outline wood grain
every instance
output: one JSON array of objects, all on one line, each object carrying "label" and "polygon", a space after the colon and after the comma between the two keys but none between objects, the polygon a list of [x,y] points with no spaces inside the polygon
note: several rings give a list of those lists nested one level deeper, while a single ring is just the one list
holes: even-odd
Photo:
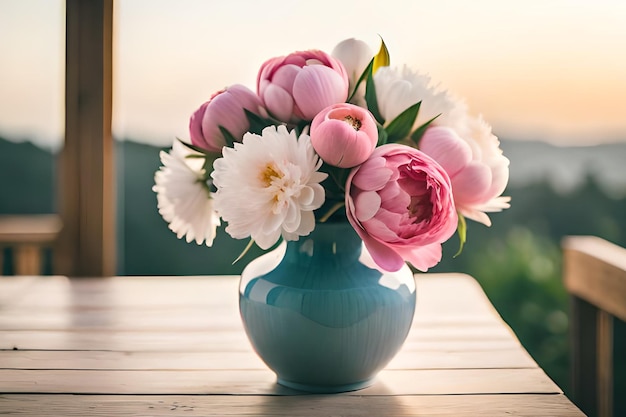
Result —
[{"label": "wood grain", "polygon": [[41,416],[44,409],[49,416],[79,416],[108,417],[114,415],[147,415],[152,416],[191,415],[235,417],[242,416],[284,417],[289,416],[315,417],[326,416],[359,417],[366,415],[402,417],[413,416],[485,417],[510,415],[535,417],[540,416],[579,417],[583,415],[562,395],[537,395],[533,394],[453,396],[445,395],[419,396],[361,396],[340,394],[336,395],[252,396],[213,395],[207,396],[164,396],[60,395],[0,395],[0,410],[12,415],[27,416]]},{"label": "wood grain", "polygon": [[[54,351],[46,350],[16,351],[10,350],[0,351],[0,364],[2,368],[35,370],[39,369],[114,370],[193,370],[238,369],[266,369],[265,365],[251,349],[243,351],[180,351],[175,354],[171,352],[153,351],[85,351],[77,355],[76,351]],[[481,351],[448,351],[443,354],[438,350],[418,352],[403,350],[390,362],[386,369],[468,369],[491,368],[533,368],[538,366],[527,353],[520,349],[504,349],[485,352]]]},{"label": "wood grain", "polygon": [[[249,343],[244,331],[213,331],[179,331],[175,330],[155,332],[144,332],[131,330],[123,331],[46,331],[35,330],[25,331],[0,331],[0,350],[68,350],[131,351],[163,351],[167,352],[188,351],[240,351],[249,349]],[[485,340],[478,338],[463,338],[454,334],[454,328],[441,330],[433,329],[431,338],[421,336],[411,331],[402,349],[410,352],[416,352],[425,350],[445,352],[456,351],[483,351],[487,352],[504,349],[522,349],[518,341],[512,338],[489,338]]]},{"label": "wood grain", "polygon": [[[276,384],[274,375],[269,369],[235,370],[184,370],[166,371],[160,370],[120,371],[100,370],[21,370],[7,369],[0,372],[0,393],[18,393],[131,394],[176,394],[255,395],[300,394]],[[466,369],[424,370],[385,370],[380,373],[374,386],[358,391],[353,395],[418,395],[447,394],[451,395],[466,394],[533,393],[553,394],[562,392],[545,374],[540,368],[526,369]]]}]

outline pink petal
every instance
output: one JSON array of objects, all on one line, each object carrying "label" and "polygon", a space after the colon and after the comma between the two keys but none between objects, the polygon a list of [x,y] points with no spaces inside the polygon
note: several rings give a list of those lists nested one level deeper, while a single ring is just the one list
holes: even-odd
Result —
[{"label": "pink petal", "polygon": [[430,268],[436,265],[440,262],[442,255],[442,246],[438,243],[417,247],[409,247],[397,248],[399,253],[405,260],[413,265],[417,269],[425,273]]},{"label": "pink petal", "polygon": [[283,88],[287,92],[291,93],[294,81],[297,75],[301,70],[300,66],[290,65],[285,65],[277,69],[270,82]]},{"label": "pink petal", "polygon": [[[406,214],[409,206],[411,202],[411,196],[401,190],[400,189],[395,182],[390,184],[384,188],[379,193],[383,202],[380,206],[385,209],[385,210],[399,214]],[[388,190],[400,190],[398,193],[387,191]]]},{"label": "pink petal", "polygon": [[387,271],[398,271],[405,263],[404,259],[393,249],[368,235],[365,231],[359,227],[355,227],[355,229],[363,241],[374,262],[383,269]]},{"label": "pink petal", "polygon": [[189,125],[190,138],[193,144],[202,147],[206,149],[207,145],[202,129],[202,122],[204,115],[206,109],[209,104],[209,100],[200,106],[192,115],[190,118]]},{"label": "pink petal", "polygon": [[346,196],[347,216],[349,222],[363,241],[374,261],[380,267],[388,271],[398,271],[405,263],[402,257],[397,254],[393,249],[373,238],[364,230],[359,222],[354,218],[354,203],[352,198]]},{"label": "pink petal", "polygon": [[378,212],[376,216],[362,223],[364,229],[369,235],[378,240],[385,242],[398,242],[398,234],[392,230],[396,230],[399,223],[399,216],[395,215],[390,215],[391,213],[384,211]]},{"label": "pink petal", "polygon": [[302,118],[306,120],[311,120],[322,110],[330,105],[342,102],[346,100],[348,92],[348,86],[346,81],[339,73],[328,67],[320,65],[313,65],[302,68],[295,80],[293,86],[293,94],[294,100],[302,113]]},{"label": "pink petal", "polygon": [[357,187],[363,190],[370,191],[375,191],[383,188],[387,184],[393,173],[391,169],[385,167],[385,159],[380,157],[378,158],[372,158],[370,157],[356,172],[351,182]]},{"label": "pink petal", "polygon": [[428,155],[438,162],[446,171],[451,178],[466,166],[472,159],[472,151],[467,142],[460,138],[454,130],[446,127],[432,127],[427,129],[420,142],[419,146],[420,150]]},{"label": "pink petal", "polygon": [[489,199],[494,198],[502,194],[506,188],[509,178],[509,163],[508,159],[502,156],[502,160],[499,160],[500,163],[495,166],[491,165],[492,177],[492,183],[488,195]]},{"label": "pink petal", "polygon": [[391,271],[392,272],[397,271],[405,265],[405,262],[403,258],[391,248],[383,244],[372,238],[367,237],[365,238],[362,237],[364,243],[375,263],[381,268],[387,271]]},{"label": "pink petal", "polygon": [[283,121],[287,121],[291,119],[294,103],[290,94],[279,86],[271,84],[264,90],[263,99],[264,103],[269,112],[278,119]]},{"label": "pink petal", "polygon": [[354,199],[355,211],[356,218],[361,222],[367,221],[372,218],[376,214],[379,209],[381,205],[381,198],[378,193],[372,191],[368,192],[362,192],[357,195]]},{"label": "pink petal", "polygon": [[345,122],[337,120],[326,120],[321,123],[313,124],[311,128],[311,143],[318,154],[324,161],[334,166],[338,166],[345,156],[350,143],[344,139],[349,135],[356,136],[356,131],[348,126]]},{"label": "pink petal", "polygon": [[488,192],[491,186],[492,178],[491,170],[486,166],[481,163],[476,162],[472,162],[452,178],[452,189],[455,201],[458,206],[482,202],[486,193]]},{"label": "pink petal", "polygon": [[483,224],[488,227],[490,227],[492,223],[488,215],[481,211],[470,207],[459,207],[459,211],[464,217],[475,221]]}]

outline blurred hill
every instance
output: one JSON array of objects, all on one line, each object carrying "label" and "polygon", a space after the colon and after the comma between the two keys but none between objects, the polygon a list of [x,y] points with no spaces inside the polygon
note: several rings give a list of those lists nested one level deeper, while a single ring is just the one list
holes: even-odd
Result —
[{"label": "blurred hill", "polygon": [[511,160],[510,173],[510,186],[515,188],[545,182],[551,185],[554,190],[561,194],[573,191],[583,185],[590,176],[608,194],[619,198],[626,196],[626,142],[591,146],[565,147],[551,145],[547,143],[538,141],[510,141],[503,140],[501,145],[505,155]]},{"label": "blurred hill", "polygon": [[34,145],[30,142],[14,143],[0,137],[0,214],[14,213],[33,214],[56,212],[55,195],[55,155]]}]

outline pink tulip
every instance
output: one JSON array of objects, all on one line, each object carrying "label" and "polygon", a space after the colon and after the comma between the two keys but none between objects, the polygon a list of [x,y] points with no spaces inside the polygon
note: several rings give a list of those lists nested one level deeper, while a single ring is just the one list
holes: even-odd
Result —
[{"label": "pink tulip", "polygon": [[302,120],[311,121],[318,112],[330,105],[346,101],[348,93],[348,77],[344,67],[339,61],[324,52],[316,50],[296,52],[284,57],[273,58],[265,62],[260,69],[257,80],[257,91],[268,111],[278,120],[288,123],[296,123]]},{"label": "pink tulip", "polygon": [[[458,135],[455,130],[447,127],[430,127],[425,133],[420,142],[420,149],[438,162],[446,171],[451,179],[455,203],[458,211],[466,217],[490,226],[491,222],[485,212],[495,212],[509,207],[509,197],[500,197],[508,182],[508,172],[509,160],[499,151],[497,138],[490,133],[484,136],[482,141],[465,140]],[[477,123],[476,128],[482,127]]]},{"label": "pink tulip", "polygon": [[375,120],[368,110],[348,103],[337,103],[324,109],[313,119],[310,130],[310,136],[313,147],[320,157],[328,164],[343,168],[350,168],[365,162],[375,148],[378,140],[378,132]]},{"label": "pink tulip", "polygon": [[221,130],[220,126],[228,131],[237,141],[241,141],[243,136],[248,130],[250,126],[244,110],[246,109],[253,113],[264,116],[266,115],[261,102],[257,95],[245,86],[236,84],[214,94],[209,101],[205,102],[192,114],[189,124],[190,137],[193,144],[197,146],[213,152],[221,152],[222,147],[228,144]]},{"label": "pink tulip", "polygon": [[346,184],[346,210],[348,219],[361,238],[377,265],[388,271],[396,271],[402,267],[405,260],[421,271],[425,271],[439,262],[442,254],[441,243],[445,242],[456,230],[458,220],[452,194],[452,188],[449,177],[439,164],[419,150],[401,144],[387,144],[376,148],[368,160],[351,171]]}]

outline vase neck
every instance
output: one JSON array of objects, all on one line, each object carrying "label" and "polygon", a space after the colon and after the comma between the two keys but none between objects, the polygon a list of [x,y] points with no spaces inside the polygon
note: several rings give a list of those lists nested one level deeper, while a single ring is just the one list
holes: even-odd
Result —
[{"label": "vase neck", "polygon": [[313,231],[307,236],[303,236],[297,241],[291,241],[287,242],[287,257],[296,259],[300,262],[308,260],[318,262],[330,257],[337,258],[350,262],[354,262],[361,255],[362,242],[360,238],[352,227],[348,222],[340,222],[336,223],[318,223]]}]

